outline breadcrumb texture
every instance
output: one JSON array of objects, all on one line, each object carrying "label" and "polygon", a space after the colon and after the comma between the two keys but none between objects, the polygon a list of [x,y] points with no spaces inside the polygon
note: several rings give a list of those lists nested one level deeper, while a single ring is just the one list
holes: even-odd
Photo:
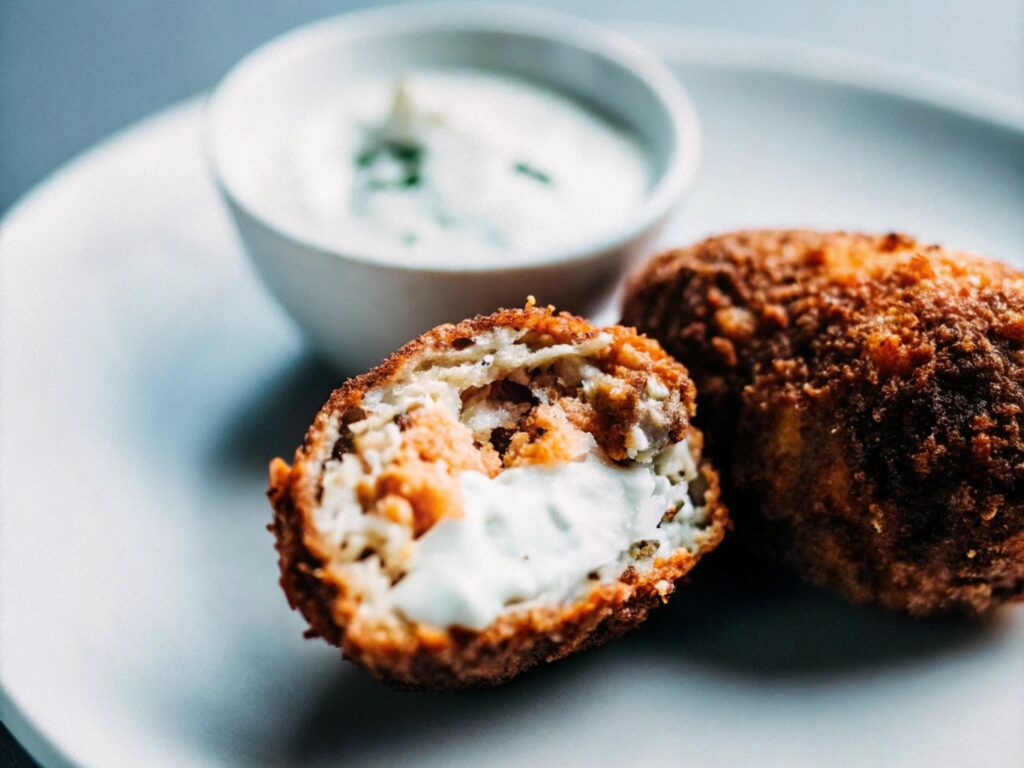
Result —
[{"label": "breadcrumb texture", "polygon": [[[399,689],[443,689],[499,684],[529,668],[614,639],[643,622],[651,608],[666,601],[676,584],[703,554],[717,546],[729,524],[726,510],[720,503],[717,473],[700,456],[703,436],[689,423],[695,407],[695,391],[684,369],[654,342],[622,327],[596,328],[569,314],[528,307],[439,326],[406,345],[378,367],[351,380],[335,391],[317,416],[291,465],[278,458],[271,463],[269,497],[275,513],[270,529],[276,538],[282,586],[293,608],[299,609],[310,625],[307,636],[320,637],[342,649],[344,657],[365,667],[377,678]],[[600,366],[624,385],[581,417],[611,459],[625,461],[628,429],[641,392],[652,373],[679,393],[671,440],[687,438],[700,472],[706,528],[692,552],[682,548],[643,571],[628,566],[618,580],[600,582],[571,605],[543,606],[505,613],[481,632],[455,626],[447,629],[406,622],[399,624],[366,620],[331,564],[332,548],[318,533],[311,517],[319,502],[324,465],[337,449],[334,437],[370,391],[392,384],[436,352],[462,348],[477,336],[501,327],[526,329],[553,344],[584,342],[601,332],[613,337]],[[483,456],[484,466],[474,466],[480,456],[458,458],[455,447],[438,438],[426,422],[412,420],[406,428],[423,432],[411,438],[448,459],[494,475],[499,459]],[[518,447],[513,440],[504,453],[506,466],[517,466],[532,449],[543,454],[533,462],[559,459],[559,441],[541,441]],[[418,518],[413,523],[419,528],[431,523]],[[545,418],[543,408],[534,417]],[[558,434],[557,428],[540,434]]]},{"label": "breadcrumb texture", "polygon": [[1024,578],[1024,276],[1009,267],[975,256],[920,243],[907,236],[801,231],[749,231],[723,235],[655,257],[630,281],[622,320],[657,339],[689,369],[697,385],[710,455],[719,460],[737,527],[749,542],[791,565],[812,582],[832,587],[855,602],[874,602],[916,615],[950,612],[982,613],[1005,601],[1022,599]]}]

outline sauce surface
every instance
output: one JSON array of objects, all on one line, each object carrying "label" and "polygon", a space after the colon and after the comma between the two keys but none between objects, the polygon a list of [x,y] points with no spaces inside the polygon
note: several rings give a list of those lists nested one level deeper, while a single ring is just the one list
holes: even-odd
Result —
[{"label": "sauce surface", "polygon": [[385,249],[417,263],[468,258],[477,262],[506,261],[510,255],[548,252],[588,241],[619,228],[641,203],[650,185],[650,159],[636,136],[568,96],[527,80],[481,70],[423,69],[395,78],[378,78],[357,82],[310,114],[284,155],[285,174],[274,177],[281,203],[338,245],[371,253]]}]

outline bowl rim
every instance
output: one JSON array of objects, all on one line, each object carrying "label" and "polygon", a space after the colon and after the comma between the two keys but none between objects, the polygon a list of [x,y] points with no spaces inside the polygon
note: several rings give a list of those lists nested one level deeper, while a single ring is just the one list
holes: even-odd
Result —
[{"label": "bowl rim", "polygon": [[[235,63],[206,96],[202,116],[201,141],[206,164],[220,194],[246,217],[282,239],[348,261],[392,270],[446,274],[465,272],[507,272],[511,270],[536,269],[572,262],[585,262],[622,249],[660,226],[693,183],[701,157],[702,141],[697,112],[683,84],[655,54],[634,41],[599,24],[548,9],[504,3],[475,4],[464,1],[388,5],[334,15],[299,26],[258,46]],[[507,258],[480,260],[463,258],[414,260],[394,249],[373,250],[343,247],[297,219],[236,191],[216,149],[215,128],[223,111],[222,102],[240,74],[255,66],[273,66],[275,60],[297,55],[309,44],[326,39],[336,42],[391,35],[444,31],[463,33],[497,32],[539,38],[594,54],[630,72],[659,101],[668,116],[673,142],[661,172],[629,221],[603,233],[560,248],[529,252],[511,252]]]}]

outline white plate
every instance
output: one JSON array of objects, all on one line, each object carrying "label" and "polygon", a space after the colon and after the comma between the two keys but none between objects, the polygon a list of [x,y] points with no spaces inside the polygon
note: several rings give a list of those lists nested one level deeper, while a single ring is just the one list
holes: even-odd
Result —
[{"label": "white plate", "polygon": [[[399,694],[379,686],[321,642],[302,641],[303,623],[279,592],[263,493],[267,459],[290,451],[335,382],[255,282],[205,174],[199,151],[199,102],[192,101],[125,131],[60,172],[19,205],[2,225],[2,313],[0,631],[3,719],[34,755],[47,764],[154,766],[370,763],[393,765],[684,764],[755,765],[1024,765],[1024,612],[1010,608],[984,623],[917,622],[849,605],[780,576],[731,571],[721,557],[698,570],[694,583],[644,627],[616,644],[533,672],[504,688],[455,695]],[[904,96],[857,83],[864,70],[789,54],[784,59],[705,37],[640,28],[635,34],[674,61],[701,111],[707,150],[697,187],[665,238],[678,244],[715,230],[752,225],[804,225],[903,230],[1019,262],[1024,252],[1024,134],[1009,111],[960,95],[956,108],[936,102],[934,82]]]}]

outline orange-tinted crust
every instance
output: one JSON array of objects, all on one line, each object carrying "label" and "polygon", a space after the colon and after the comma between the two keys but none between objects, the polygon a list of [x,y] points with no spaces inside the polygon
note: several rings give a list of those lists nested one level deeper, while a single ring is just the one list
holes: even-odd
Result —
[{"label": "orange-tinted crust", "polygon": [[918,615],[950,611],[983,612],[1024,592],[1024,276],[1002,264],[916,242],[907,236],[789,231],[757,231],[728,234],[655,257],[629,284],[623,321],[656,338],[689,369],[700,391],[698,424],[706,430],[710,455],[719,461],[738,530],[748,541],[793,566],[809,580],[835,588],[853,601],[878,603]]},{"label": "orange-tinted crust", "polygon": [[720,502],[717,475],[707,462],[700,461],[708,519],[706,534],[694,554],[679,550],[671,557],[657,562],[644,576],[629,568],[618,582],[600,584],[574,605],[537,608],[505,615],[480,633],[454,627],[449,631],[412,624],[384,624],[357,616],[357,603],[346,594],[344,579],[330,568],[330,548],[316,533],[308,518],[319,501],[321,472],[334,447],[328,437],[333,426],[351,419],[366,392],[393,383],[430,350],[447,350],[497,327],[523,328],[552,339],[554,343],[580,342],[604,330],[615,339],[601,367],[625,383],[620,392],[586,415],[591,429],[600,431],[600,441],[614,458],[625,459],[624,441],[633,411],[649,373],[655,372],[667,386],[681,394],[681,404],[672,433],[675,441],[688,436],[698,459],[702,441],[700,433],[688,423],[694,408],[694,390],[684,368],[664,353],[656,343],[624,328],[597,329],[579,318],[542,309],[504,310],[451,325],[439,326],[405,346],[376,368],[343,384],[320,411],[290,466],[280,458],[271,462],[269,497],[275,513],[270,529],[276,537],[282,585],[291,605],[301,611],[311,626],[307,633],[341,647],[344,657],[366,667],[375,677],[399,688],[451,688],[498,684],[539,663],[607,642],[641,623],[651,608],[665,601],[676,585],[704,553],[718,545],[728,525],[727,512]]}]

